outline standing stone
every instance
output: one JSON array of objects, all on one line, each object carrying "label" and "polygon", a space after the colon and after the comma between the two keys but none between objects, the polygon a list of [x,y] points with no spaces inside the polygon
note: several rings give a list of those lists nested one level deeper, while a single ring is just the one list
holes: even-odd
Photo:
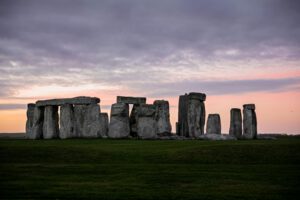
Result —
[{"label": "standing stone", "polygon": [[233,136],[237,138],[241,138],[242,136],[242,119],[241,110],[237,108],[232,108],[230,114],[230,124],[229,135]]},{"label": "standing stone", "polygon": [[86,107],[87,108],[84,119],[83,128],[82,137],[87,138],[95,138],[99,136],[97,135],[100,135],[101,128],[100,115],[100,106],[97,104],[91,104]]},{"label": "standing stone", "polygon": [[43,138],[45,139],[49,139],[56,138],[59,136],[58,113],[58,106],[46,106],[45,108],[44,115],[43,132]]},{"label": "standing stone", "polygon": [[27,114],[26,129],[26,134],[27,138],[31,138],[32,136],[32,130],[33,124],[34,112],[35,104],[31,104],[33,103],[27,105]]},{"label": "standing stone", "polygon": [[257,137],[257,120],[255,110],[255,104],[246,104],[244,105],[243,106],[243,138],[248,139],[256,139]]},{"label": "standing stone", "polygon": [[108,115],[107,113],[100,113],[100,132],[98,136],[98,137],[102,137],[103,138],[108,136],[108,126],[109,122]]},{"label": "standing stone", "polygon": [[128,137],[130,133],[129,118],[129,105],[124,103],[116,103],[112,105],[111,110],[111,117],[110,121],[109,128],[108,136],[111,138],[124,138]]},{"label": "standing stone", "polygon": [[65,104],[60,107],[60,127],[59,136],[61,139],[72,138],[76,137],[74,129],[75,129],[74,118],[74,109],[72,104]]},{"label": "standing stone", "polygon": [[87,105],[75,105],[74,108],[75,130],[75,134],[73,134],[77,137],[83,137],[84,133],[84,127],[85,115],[87,111]]},{"label": "standing stone", "polygon": [[137,126],[138,116],[137,112],[139,108],[139,104],[134,104],[131,111],[130,116],[130,135],[134,137],[138,136],[137,135]]},{"label": "standing stone", "polygon": [[204,134],[204,126],[205,122],[202,122],[206,119],[203,119],[203,113],[205,113],[205,110],[204,103],[198,100],[194,99],[190,99],[189,101],[188,108],[188,125],[189,137],[199,137],[199,136]]},{"label": "standing stone", "polygon": [[177,131],[177,135],[187,137],[189,136],[188,129],[187,116],[188,98],[189,98],[187,94],[183,95],[182,94],[179,98],[179,103],[178,116]]},{"label": "standing stone", "polygon": [[220,115],[218,114],[209,114],[208,117],[206,131],[207,134],[221,134],[221,122]]},{"label": "standing stone", "polygon": [[30,135],[28,135],[28,138],[31,139],[42,139],[43,137],[43,131],[44,113],[44,107],[39,107],[35,106],[34,110],[33,121],[32,131]]},{"label": "standing stone", "polygon": [[154,105],[144,104],[139,107],[138,112],[137,131],[138,137],[144,139],[148,139],[155,138],[156,136],[156,119],[155,121],[156,106]]},{"label": "standing stone", "polygon": [[157,134],[162,135],[166,134],[170,134],[171,132],[170,114],[169,111],[169,102],[164,100],[157,100],[153,102],[156,107],[156,125],[157,131],[156,129]]},{"label": "standing stone", "polygon": [[177,128],[179,132],[177,133],[179,136],[192,137],[198,137],[203,134],[204,134],[205,116],[205,106],[204,102],[206,99],[206,95],[203,93],[193,93],[195,92],[191,93],[180,96],[179,101],[178,126]]}]

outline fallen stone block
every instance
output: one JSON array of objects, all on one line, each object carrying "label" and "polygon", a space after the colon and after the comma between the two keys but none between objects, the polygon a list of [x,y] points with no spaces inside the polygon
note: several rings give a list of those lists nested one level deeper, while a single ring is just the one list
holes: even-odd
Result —
[{"label": "fallen stone block", "polygon": [[224,140],[236,140],[238,139],[233,136],[222,134],[204,134],[206,135],[202,135],[198,137],[198,139],[203,140],[211,140],[215,141]]}]

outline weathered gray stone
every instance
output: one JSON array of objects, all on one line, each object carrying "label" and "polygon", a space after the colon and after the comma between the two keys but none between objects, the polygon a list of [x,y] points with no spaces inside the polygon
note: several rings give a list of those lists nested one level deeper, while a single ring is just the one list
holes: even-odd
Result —
[{"label": "weathered gray stone", "polygon": [[116,103],[112,105],[111,110],[111,116],[129,117],[129,105],[125,103]]},{"label": "weathered gray stone", "polygon": [[129,118],[129,105],[125,103],[116,103],[112,105],[111,112],[111,117],[109,127],[108,136],[111,138],[124,138],[128,137],[130,133]]},{"label": "weathered gray stone", "polygon": [[143,104],[145,105],[140,105],[138,109],[138,117],[153,117],[154,119],[156,112],[156,106],[151,104]]},{"label": "weathered gray stone", "polygon": [[75,133],[76,137],[87,138],[95,138],[101,135],[101,123],[100,110],[100,106],[97,104],[91,104],[89,105],[75,105],[74,108],[75,128]]},{"label": "weathered gray stone", "polygon": [[177,135],[187,137],[189,136],[188,127],[187,119],[187,115],[188,99],[189,99],[187,94],[183,95],[182,94],[179,98],[178,118],[177,127],[177,132],[176,130]]},{"label": "weathered gray stone", "polygon": [[187,115],[188,119],[188,125],[189,137],[198,137],[203,134],[204,134],[205,114],[205,107],[203,102],[195,99],[189,99],[188,107],[188,111]]},{"label": "weathered gray stone", "polygon": [[202,93],[191,93],[189,94],[181,95],[179,99],[178,121],[177,128],[178,132],[176,133],[180,136],[189,137],[197,137],[200,135],[204,134],[205,116],[205,105],[203,101],[206,97],[206,95]]},{"label": "weathered gray stone", "polygon": [[108,114],[106,113],[100,113],[100,132],[98,136],[104,138],[108,136],[108,127],[109,123]]},{"label": "weathered gray stone", "polygon": [[77,137],[83,137],[84,133],[84,125],[85,117],[87,110],[87,105],[75,105],[74,108],[74,116],[75,126],[75,130],[74,128],[75,134],[73,134]]},{"label": "weathered gray stone", "polygon": [[139,138],[145,139],[149,139],[156,138],[156,129],[155,131],[156,122],[154,118],[146,117],[140,117],[138,118],[137,129],[137,134]]},{"label": "weathered gray stone", "polygon": [[156,107],[156,125],[157,131],[156,129],[157,134],[162,135],[171,133],[171,129],[170,117],[169,106],[169,102],[164,100],[157,100],[153,102]]},{"label": "weathered gray stone", "polygon": [[243,138],[248,139],[256,139],[257,137],[257,120],[255,111],[255,107],[254,104],[247,104],[242,107],[244,107],[243,112]]},{"label": "weathered gray stone", "polygon": [[60,107],[60,127],[59,136],[61,139],[72,138],[76,137],[75,131],[75,127],[74,110],[73,105],[69,104],[65,104]]},{"label": "weathered gray stone", "polygon": [[206,131],[207,134],[221,134],[221,122],[220,115],[218,114],[209,114],[208,117]]},{"label": "weathered gray stone", "polygon": [[94,138],[98,137],[98,135],[102,134],[100,133],[101,131],[100,106],[97,104],[89,104],[91,105],[87,105],[86,109],[87,109],[85,113],[83,127],[83,131],[81,135],[82,137],[87,138]]},{"label": "weathered gray stone", "polygon": [[156,138],[156,121],[155,119],[156,107],[155,105],[143,104],[145,105],[140,105],[140,107],[138,109],[138,113],[137,130],[137,134],[139,138],[147,139]]},{"label": "weathered gray stone", "polygon": [[44,113],[44,107],[39,107],[35,106],[34,111],[33,122],[31,134],[28,135],[28,138],[31,139],[42,139],[43,137],[43,131]]},{"label": "weathered gray stone", "polygon": [[237,138],[233,136],[229,135],[221,134],[204,134],[206,135],[202,135],[198,137],[198,139],[203,140],[211,140],[215,141],[224,140],[237,140]]},{"label": "weathered gray stone", "polygon": [[59,134],[58,115],[58,106],[46,106],[45,108],[44,115],[43,132],[43,138],[46,139],[50,139],[57,138]]},{"label": "weathered gray stone", "polygon": [[117,96],[117,103],[135,104],[145,104],[146,102],[146,98],[144,97],[131,97],[121,96]]},{"label": "weathered gray stone", "polygon": [[31,104],[33,103],[27,105],[27,111],[26,115],[27,113],[26,129],[26,134],[27,138],[30,138],[32,135],[33,120],[34,116],[34,112],[35,104]]},{"label": "weathered gray stone", "polygon": [[36,106],[60,106],[66,104],[83,105],[96,104],[100,102],[100,99],[96,97],[91,97],[79,96],[81,97],[68,98],[56,99],[44,100],[40,100],[36,102]]},{"label": "weathered gray stone", "polygon": [[239,139],[242,137],[242,119],[241,110],[237,108],[232,108],[230,114],[230,124],[229,135],[234,136]]}]

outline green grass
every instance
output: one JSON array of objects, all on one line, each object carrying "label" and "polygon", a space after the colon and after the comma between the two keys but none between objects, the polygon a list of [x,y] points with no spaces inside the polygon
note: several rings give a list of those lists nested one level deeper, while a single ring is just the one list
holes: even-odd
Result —
[{"label": "green grass", "polygon": [[131,140],[106,140],[96,139],[86,140],[82,139],[64,140],[41,140],[37,141],[25,140],[0,140],[0,199],[135,199],[265,199],[297,199],[300,187],[300,138],[284,138],[275,141],[265,140],[243,141],[153,141]]}]

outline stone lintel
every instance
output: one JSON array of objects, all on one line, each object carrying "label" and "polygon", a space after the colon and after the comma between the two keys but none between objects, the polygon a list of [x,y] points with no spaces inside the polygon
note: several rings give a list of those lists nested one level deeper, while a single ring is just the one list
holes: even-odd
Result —
[{"label": "stone lintel", "polygon": [[100,103],[100,99],[96,97],[92,97],[80,96],[81,97],[67,98],[56,99],[44,100],[40,100],[36,102],[36,106],[40,107],[43,106],[60,106],[66,104],[83,105],[95,104]]},{"label": "stone lintel", "polygon": [[146,102],[146,97],[133,97],[121,96],[117,96],[117,103],[135,104],[145,104]]}]

